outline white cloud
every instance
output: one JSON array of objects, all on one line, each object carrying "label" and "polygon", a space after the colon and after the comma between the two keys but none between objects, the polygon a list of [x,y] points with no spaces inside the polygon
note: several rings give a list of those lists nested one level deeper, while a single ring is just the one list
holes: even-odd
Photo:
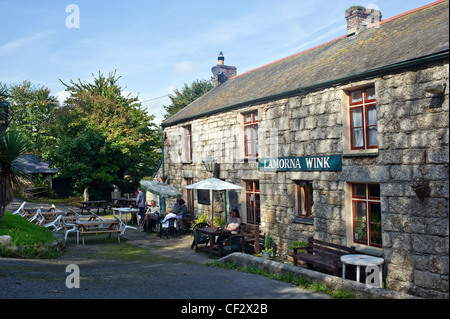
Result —
[{"label": "white cloud", "polygon": [[182,62],[175,64],[173,69],[176,74],[183,75],[188,75],[194,73],[198,70],[198,66],[193,63],[194,62],[188,61],[182,61]]},{"label": "white cloud", "polygon": [[34,47],[34,45],[39,44],[44,39],[45,39],[55,32],[49,31],[45,32],[41,32],[25,37],[13,40],[4,44],[0,45],[0,56],[4,56],[11,55],[21,49],[25,47],[29,50],[30,47]]},{"label": "white cloud", "polygon": [[70,93],[66,91],[59,91],[54,94],[54,95],[58,100],[61,106],[62,104],[63,106],[64,101],[70,96]]}]

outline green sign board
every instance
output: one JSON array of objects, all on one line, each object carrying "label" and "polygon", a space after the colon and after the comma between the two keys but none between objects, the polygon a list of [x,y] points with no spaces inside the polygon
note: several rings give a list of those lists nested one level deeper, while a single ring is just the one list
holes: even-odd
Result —
[{"label": "green sign board", "polygon": [[342,171],[342,160],[341,155],[326,155],[324,156],[317,156],[295,157],[264,158],[258,159],[258,167],[259,171],[273,172],[282,171]]}]

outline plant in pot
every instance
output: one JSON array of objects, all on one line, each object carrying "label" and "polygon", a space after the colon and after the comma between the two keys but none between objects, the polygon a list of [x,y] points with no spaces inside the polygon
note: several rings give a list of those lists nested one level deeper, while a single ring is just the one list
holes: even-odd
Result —
[{"label": "plant in pot", "polygon": [[226,221],[222,218],[217,216],[215,217],[214,218],[214,226],[219,229],[219,230],[224,229],[225,225],[226,227]]},{"label": "plant in pot", "polygon": [[263,254],[265,258],[270,258],[270,257],[273,253],[273,240],[271,236],[269,235],[267,235],[264,242],[264,247]]}]

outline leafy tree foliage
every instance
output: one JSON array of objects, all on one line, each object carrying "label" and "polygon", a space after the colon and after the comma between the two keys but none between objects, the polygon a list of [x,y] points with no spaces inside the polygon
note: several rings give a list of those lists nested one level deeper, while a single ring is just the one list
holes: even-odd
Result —
[{"label": "leafy tree foliage", "polygon": [[164,106],[167,113],[164,116],[164,120],[175,114],[189,104],[213,88],[213,83],[209,80],[196,80],[189,86],[185,83],[180,92],[177,88],[174,93],[169,95],[171,102],[170,106]]},{"label": "leafy tree foliage", "polygon": [[59,104],[56,98],[50,95],[50,91],[47,87],[32,85],[30,81],[24,81],[21,83],[8,86],[4,84],[0,89],[3,93],[9,103],[9,127],[22,133],[29,142],[29,149],[27,150],[41,158],[43,154],[43,150],[54,142],[53,137],[49,135],[49,131],[48,124],[53,118]]},{"label": "leafy tree foliage", "polygon": [[70,94],[58,113],[52,125],[52,134],[57,140],[57,145],[49,150],[47,156],[55,166],[59,168],[61,177],[71,177],[74,189],[81,194],[86,186],[92,198],[108,196],[112,190],[112,184],[123,185],[128,183],[136,186],[141,177],[151,175],[156,168],[160,155],[155,151],[159,149],[158,127],[153,123],[154,115],[149,115],[142,109],[137,97],[127,96],[122,95],[123,90],[117,83],[120,78],[113,72],[107,77],[99,73],[98,77],[94,77],[93,83],[77,82],[72,81],[68,84],[63,83]]}]

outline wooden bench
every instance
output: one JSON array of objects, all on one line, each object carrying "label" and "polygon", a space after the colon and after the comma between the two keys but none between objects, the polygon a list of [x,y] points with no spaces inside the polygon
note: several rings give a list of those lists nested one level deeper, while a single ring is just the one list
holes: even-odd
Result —
[{"label": "wooden bench", "polygon": [[[347,254],[355,254],[355,247],[347,247],[323,241],[315,239],[312,237],[308,237],[308,242],[306,247],[299,247],[295,248],[292,256],[294,261],[293,265],[297,267],[298,261],[303,261],[307,263],[308,268],[312,268],[312,266],[317,266],[332,272],[335,276],[339,276],[339,269],[342,268],[342,264],[340,260],[340,257]],[[306,250],[306,253],[299,253],[300,250]]]},{"label": "wooden bench", "polygon": [[187,212],[187,217],[186,217],[182,219],[183,227],[182,231],[190,231],[191,227],[192,229],[193,219],[193,215],[189,212]]},{"label": "wooden bench", "polygon": [[243,223],[241,223],[239,228],[240,230],[239,235],[243,236],[242,245],[242,250],[243,252],[251,250],[253,247],[254,253],[259,254],[261,250],[260,247],[264,245],[264,237],[262,236],[258,225]]},{"label": "wooden bench", "polygon": [[47,190],[45,188],[41,187],[37,187],[35,188],[29,188],[25,189],[26,196],[33,198],[34,196],[43,194],[47,193]]}]

